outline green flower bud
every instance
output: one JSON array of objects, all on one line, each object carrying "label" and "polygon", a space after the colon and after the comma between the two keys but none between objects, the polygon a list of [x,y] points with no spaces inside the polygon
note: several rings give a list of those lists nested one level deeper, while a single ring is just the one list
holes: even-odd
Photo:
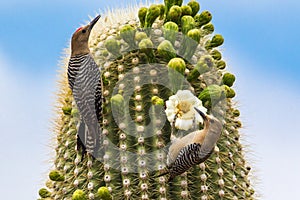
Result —
[{"label": "green flower bud", "polygon": [[111,96],[110,103],[111,101],[111,106],[117,108],[117,109],[122,108],[124,108],[124,99],[122,95],[118,94],[116,96],[115,94],[112,98]]},{"label": "green flower bud", "polygon": [[60,182],[65,180],[63,175],[61,175],[59,171],[55,170],[54,170],[50,172],[49,175],[50,180],[55,181],[56,181]]},{"label": "green flower bud", "polygon": [[175,70],[181,74],[184,75],[186,67],[186,65],[184,60],[180,58],[174,58],[170,60],[168,64],[168,67],[174,70]]},{"label": "green flower bud", "polygon": [[189,6],[191,7],[192,11],[192,15],[193,17],[199,12],[200,8],[200,4],[196,1],[193,0],[189,2],[188,5]]},{"label": "green flower bud", "polygon": [[204,25],[208,23],[212,20],[212,16],[210,12],[208,11],[204,11],[200,14],[195,15],[195,20],[197,28],[201,28]]},{"label": "green flower bud", "polygon": [[165,11],[167,11],[164,13],[168,13],[171,7],[175,5],[179,6],[180,8],[181,4],[182,6],[183,0],[164,0],[165,7]]},{"label": "green flower bud", "polygon": [[173,2],[175,2],[174,6],[175,5],[181,6],[183,2],[183,0],[176,0]]},{"label": "green flower bud", "polygon": [[176,51],[173,46],[171,42],[167,40],[164,40],[157,48],[158,54],[162,57],[168,60],[169,60],[176,57]]},{"label": "green flower bud", "polygon": [[112,198],[109,191],[107,187],[100,187],[97,192],[97,196],[101,199],[104,200],[111,200]]},{"label": "green flower bud", "polygon": [[120,53],[121,46],[119,42],[120,41],[116,41],[118,40],[111,38],[113,39],[110,39],[106,40],[105,44],[105,48],[111,53],[114,55],[119,55]]},{"label": "green flower bud", "polygon": [[139,48],[144,52],[148,50],[148,49],[152,49],[154,45],[153,44],[151,40],[147,38],[142,40],[141,40],[139,44]]},{"label": "green flower bud", "polygon": [[177,6],[172,6],[169,11],[168,15],[168,19],[169,19],[174,22],[177,23],[179,22],[181,15],[182,17],[182,12],[181,7]]},{"label": "green flower bud", "polygon": [[146,60],[147,59],[150,63],[156,62],[155,59],[154,53],[153,52],[153,48],[154,46],[151,40],[147,38],[148,39],[145,39],[141,40],[139,44],[139,48],[141,52],[146,54],[147,56]]},{"label": "green flower bud", "polygon": [[63,113],[66,115],[71,115],[72,107],[64,106],[62,109]]},{"label": "green flower bud", "polygon": [[72,200],[87,200],[87,198],[85,192],[82,190],[78,189],[73,193],[72,198]]},{"label": "green flower bud", "polygon": [[160,98],[157,96],[153,96],[151,99],[152,104],[155,105],[159,105],[164,106],[164,100]]},{"label": "green flower bud", "polygon": [[101,54],[106,57],[109,55],[109,52],[105,49],[101,51]]},{"label": "green flower bud", "polygon": [[144,39],[148,38],[147,34],[144,32],[136,32],[135,36],[135,40],[139,42]]},{"label": "green flower bud", "polygon": [[195,21],[193,17],[189,16],[183,16],[181,19],[182,32],[185,34],[187,34],[189,30],[194,29],[195,27]]},{"label": "green flower bud", "polygon": [[41,188],[39,191],[39,194],[41,198],[47,198],[51,196],[51,192],[49,191],[45,188]]},{"label": "green flower bud", "polygon": [[218,69],[222,69],[221,70],[226,68],[226,62],[222,60],[221,60],[216,63],[218,64],[216,64]]},{"label": "green flower bud", "polygon": [[205,105],[209,106],[213,105],[217,103],[225,98],[225,94],[223,88],[217,85],[210,85],[207,87],[200,93],[199,98]]},{"label": "green flower bud", "polygon": [[77,117],[75,116],[79,116],[79,112],[78,109],[74,109],[76,108],[72,109],[71,114],[71,115]]},{"label": "green flower bud", "polygon": [[224,39],[222,35],[218,34],[217,34],[215,35],[214,35],[212,39],[205,44],[205,48],[209,50],[210,49],[217,47],[223,44],[224,43]]},{"label": "green flower bud", "polygon": [[151,5],[147,12],[145,22],[145,27],[149,27],[148,28],[152,27],[152,25],[156,19],[160,16],[161,12],[160,8],[158,7],[160,6],[155,5]]},{"label": "green flower bud", "polygon": [[235,81],[235,76],[233,74],[229,73],[225,73],[223,76],[222,80],[224,85],[226,85],[230,87],[232,86]]},{"label": "green flower bud", "polygon": [[242,122],[241,121],[237,121],[236,120],[235,125],[237,128],[241,128],[242,126]]},{"label": "green flower bud", "polygon": [[235,97],[236,94],[234,90],[233,89],[226,85],[222,85],[222,88],[225,92],[227,98],[231,98]]},{"label": "green flower bud", "polygon": [[143,7],[139,9],[138,15],[141,25],[141,27],[144,27],[145,26],[145,22],[146,16],[148,9],[145,7]]},{"label": "green flower bud", "polygon": [[179,58],[174,58],[170,60],[168,64],[168,75],[170,83],[170,88],[171,86],[172,91],[176,93],[178,90],[182,89],[183,84],[184,80],[184,75],[186,67],[185,61],[183,59]]},{"label": "green flower bud", "polygon": [[187,78],[188,81],[193,81],[197,79],[200,75],[205,73],[211,70],[214,65],[212,57],[208,55],[205,56],[202,56],[195,67],[189,74]]},{"label": "green flower bud", "polygon": [[191,29],[193,30],[189,30],[187,34],[188,37],[184,38],[183,43],[180,48],[179,53],[181,56],[183,53],[183,57],[188,60],[191,59],[191,58],[194,54],[200,41],[201,35],[201,31],[198,29]]},{"label": "green flower bud", "polygon": [[190,6],[186,5],[182,6],[181,5],[182,15],[182,16],[187,15],[192,15],[192,8]]},{"label": "green flower bud", "polygon": [[170,8],[173,6],[173,1],[171,0],[164,0],[165,8],[166,13],[168,13]]},{"label": "green flower bud", "polygon": [[222,56],[222,55],[218,50],[214,49],[211,53],[211,56],[216,60],[221,60]]},{"label": "green flower bud", "polygon": [[168,22],[164,24],[164,31],[163,29],[165,39],[170,41],[173,45],[176,39],[176,37],[178,33],[178,29],[179,29],[177,24],[173,22]]},{"label": "green flower bud", "polygon": [[170,7],[174,5],[176,5],[181,6],[183,2],[183,0],[164,0],[165,5]]},{"label": "green flower bud", "polygon": [[189,30],[187,34],[187,36],[194,40],[198,43],[200,42],[201,36],[201,31],[198,29],[191,29],[193,30]]},{"label": "green flower bud", "polygon": [[158,19],[162,20],[164,18],[165,12],[165,6],[162,4],[158,4],[160,5],[156,5],[159,7],[160,11],[160,18]]},{"label": "green flower bud", "polygon": [[212,34],[214,31],[214,25],[210,23],[202,27],[202,34],[203,36]]},{"label": "green flower bud", "polygon": [[235,117],[239,117],[240,115],[240,111],[238,109],[234,109],[236,110],[233,110],[233,116]]},{"label": "green flower bud", "polygon": [[50,180],[47,180],[45,184],[47,186],[45,187],[52,188],[53,188],[54,182]]},{"label": "green flower bud", "polygon": [[123,40],[131,46],[134,46],[135,42],[135,30],[132,26],[128,25],[124,25],[120,30],[120,35]]}]

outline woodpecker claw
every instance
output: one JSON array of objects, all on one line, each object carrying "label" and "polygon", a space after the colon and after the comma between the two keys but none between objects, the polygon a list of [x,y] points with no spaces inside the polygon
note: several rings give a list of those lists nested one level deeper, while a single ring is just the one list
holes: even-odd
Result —
[{"label": "woodpecker claw", "polygon": [[95,24],[96,24],[99,19],[100,19],[101,15],[99,15],[93,19],[90,23],[89,29],[91,30]]},{"label": "woodpecker claw", "polygon": [[203,119],[203,120],[207,120],[207,116],[201,111],[195,107],[194,108],[200,115]]}]

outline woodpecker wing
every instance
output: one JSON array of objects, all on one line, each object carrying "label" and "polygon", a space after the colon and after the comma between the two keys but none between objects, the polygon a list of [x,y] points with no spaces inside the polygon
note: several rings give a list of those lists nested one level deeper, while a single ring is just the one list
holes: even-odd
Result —
[{"label": "woodpecker wing", "polygon": [[170,180],[174,178],[174,177],[183,173],[193,166],[200,163],[199,156],[201,145],[198,143],[194,143],[186,146],[182,149],[180,151],[174,163],[170,166],[169,167]]},{"label": "woodpecker wing", "polygon": [[[72,74],[76,74],[75,78],[69,79],[69,83],[72,90],[74,98],[83,122],[87,125],[88,129],[88,134],[86,138],[85,144],[87,149],[92,153],[97,144],[100,136],[100,127],[98,121],[101,111],[101,92],[100,71],[94,60],[89,53],[87,54],[76,62],[77,66],[76,65],[77,69],[75,73]],[[69,68],[70,68],[72,58],[70,59]],[[73,60],[73,64],[72,68],[75,68]],[[68,71],[68,75],[72,75]]]},{"label": "woodpecker wing", "polygon": [[171,164],[174,163],[180,152],[184,147],[192,143],[194,143],[193,140],[198,132],[199,131],[195,131],[181,138],[178,138],[172,142],[171,146],[169,147],[167,159],[167,166],[173,165]]}]

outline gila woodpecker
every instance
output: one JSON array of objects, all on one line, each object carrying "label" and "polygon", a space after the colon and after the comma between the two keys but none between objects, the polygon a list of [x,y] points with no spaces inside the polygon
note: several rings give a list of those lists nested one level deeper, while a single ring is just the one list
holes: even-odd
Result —
[{"label": "gila woodpecker", "polygon": [[211,155],[218,140],[221,134],[222,129],[222,125],[219,120],[214,117],[210,115],[206,115],[198,109],[196,108],[194,109],[200,114],[204,121],[204,129],[195,131],[183,137],[174,140],[169,148],[167,159],[167,170],[168,171],[158,176],[162,176],[168,174],[169,174],[169,181],[171,181],[174,177],[183,173],[193,166],[201,163],[205,161]]},{"label": "gila woodpecker", "polygon": [[77,137],[77,150],[82,150],[82,159],[86,152],[94,156],[96,155],[101,139],[101,132],[99,122],[101,118],[102,106],[102,89],[100,69],[95,62],[90,52],[88,44],[90,34],[94,26],[101,16],[99,15],[91,21],[88,25],[78,28],[71,38],[71,55],[68,66],[68,73],[67,71],[69,86],[72,91],[73,96],[80,115],[80,119]]}]

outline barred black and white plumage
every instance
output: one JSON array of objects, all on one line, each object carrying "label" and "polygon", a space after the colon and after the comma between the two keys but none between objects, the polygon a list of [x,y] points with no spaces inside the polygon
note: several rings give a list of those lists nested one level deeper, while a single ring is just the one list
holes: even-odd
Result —
[{"label": "barred black and white plumage", "polygon": [[102,106],[102,94],[101,75],[100,70],[90,53],[88,45],[89,36],[92,29],[100,17],[98,16],[89,24],[80,28],[73,34],[71,44],[71,56],[69,62],[67,76],[68,74],[68,80],[69,86],[72,91],[73,96],[80,115],[80,122],[77,137],[77,150],[82,149],[83,155],[87,152],[95,157],[98,150],[101,139],[101,130],[99,122],[101,120]]},{"label": "barred black and white plumage", "polygon": [[72,91],[73,95],[75,101],[80,114],[80,123],[78,133],[78,148],[82,148],[84,153],[86,149],[89,153],[93,154],[99,145],[100,130],[99,121],[101,119],[102,103],[102,96],[100,71],[94,60],[90,54],[75,56],[70,58],[68,72],[69,85]]},{"label": "barred black and white plumage", "polygon": [[199,110],[195,108],[197,112],[201,115],[204,120],[204,130],[199,130],[192,132],[185,136],[174,140],[169,148],[167,160],[167,167],[166,172],[159,175],[160,177],[169,173],[169,177],[168,181],[171,181],[175,177],[185,172],[193,166],[201,163],[208,159],[213,152],[215,146],[221,134],[222,129],[222,125],[219,120],[210,115],[206,115]]},{"label": "barred black and white plumage", "polygon": [[200,144],[194,143],[195,144],[191,144],[183,148],[179,153],[174,163],[171,166],[170,165],[168,170],[170,174],[169,180],[171,180],[176,176],[181,174],[188,170],[192,166],[200,163],[199,154],[201,146]]}]

